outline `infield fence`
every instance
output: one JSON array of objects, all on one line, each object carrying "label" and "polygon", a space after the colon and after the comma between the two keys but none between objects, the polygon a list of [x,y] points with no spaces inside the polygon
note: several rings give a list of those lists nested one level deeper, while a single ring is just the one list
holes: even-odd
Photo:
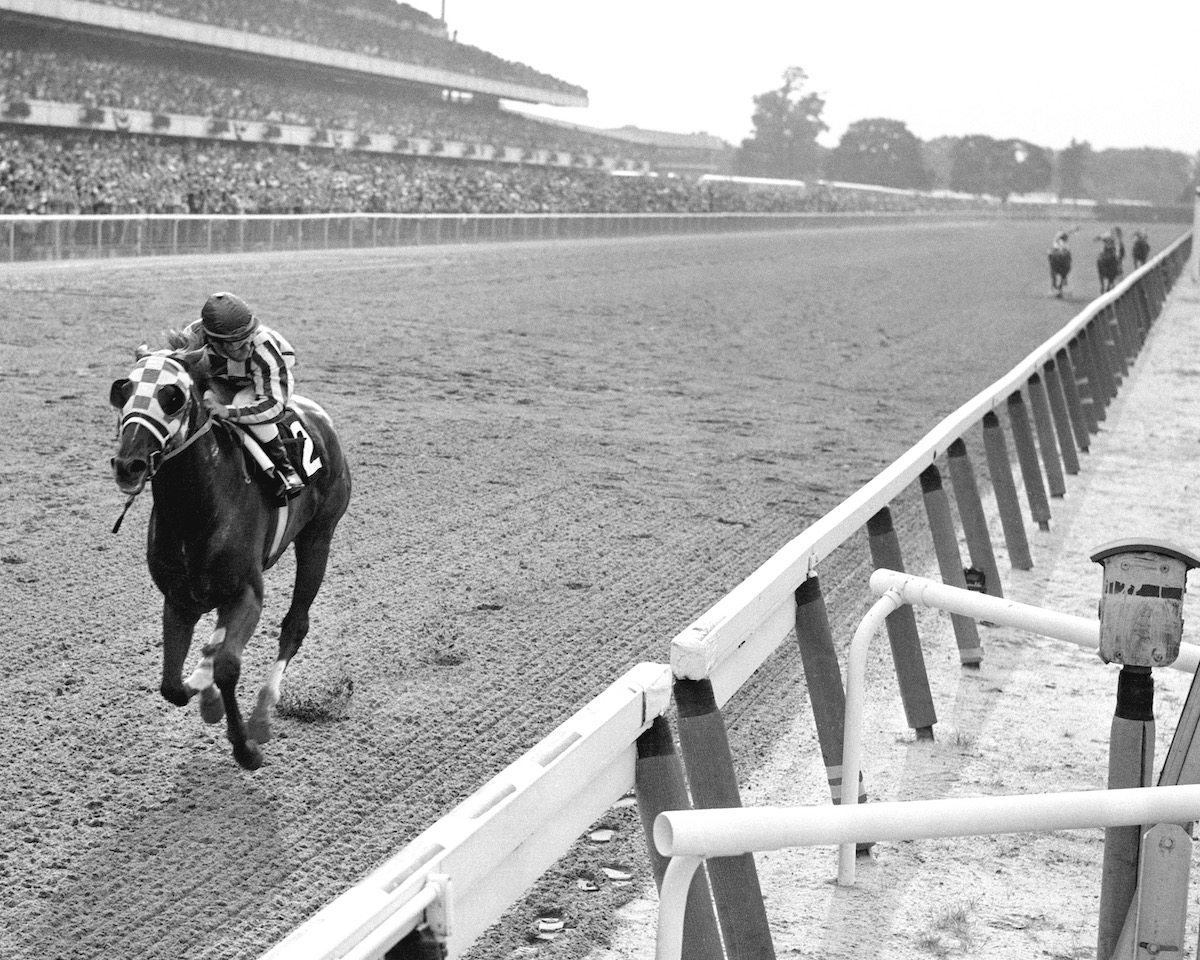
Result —
[{"label": "infield fence", "polygon": [[[1061,495],[1123,381],[1193,251],[1190,230],[1084,310],[1001,378],[945,418],[895,462],[785,546],[671,641],[671,664],[639,664],[526,754],[269,951],[263,960],[460,957],[607,809],[634,786],[655,881],[662,887],[668,861],[653,844],[652,825],[660,812],[741,807],[721,708],[790,635],[798,643],[832,800],[841,801],[845,692],[818,574],[823,561],[865,527],[874,566],[904,571],[889,505],[919,482],[943,582],[961,588],[974,573],[973,587],[995,598],[1004,594],[976,476],[963,436],[982,425],[988,472],[1011,566],[1031,567],[1025,522],[1049,527],[1049,496]],[[691,960],[774,957],[752,853],[708,860],[691,883],[681,953]],[[918,736],[931,735],[934,716],[914,617],[905,605],[886,620],[907,720]],[[978,663],[983,655],[974,619],[952,616],[961,663]],[[942,486],[940,463],[949,470],[959,516],[955,522]],[[1021,502],[1009,456],[1011,438],[1026,496]],[[959,527],[968,548],[970,567],[959,556]]]}]

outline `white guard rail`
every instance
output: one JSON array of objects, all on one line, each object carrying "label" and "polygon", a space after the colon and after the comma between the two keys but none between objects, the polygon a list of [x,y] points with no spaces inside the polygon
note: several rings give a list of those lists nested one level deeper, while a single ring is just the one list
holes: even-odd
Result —
[{"label": "white guard rail", "polygon": [[847,845],[852,849],[859,842],[898,841],[993,834],[1190,822],[1200,818],[1200,784],[1163,787],[875,803],[859,806],[821,806],[786,808],[736,808],[663,812],[655,819],[654,838],[659,853],[671,857],[661,889],[655,960],[680,960],[687,892],[695,871],[707,857],[732,856],[799,846]]},{"label": "white guard rail", "polygon": [[[866,693],[866,667],[870,644],[890,613],[905,603],[918,604],[1073,643],[1085,649],[1099,649],[1099,622],[947,585],[924,578],[879,568],[870,577],[870,590],[880,596],[861,621],[850,644],[846,670],[846,701],[843,734],[843,782],[857,784],[862,765],[862,730]],[[856,846],[846,842],[839,850],[838,883],[851,886],[855,880]],[[1195,673],[1200,662],[1200,646],[1183,642],[1178,659],[1169,666],[1182,671]],[[858,804],[857,791],[844,791],[840,804],[848,807]]]},{"label": "white guard rail", "polygon": [[890,503],[987,413],[1003,407],[1009,396],[1018,390],[1100,313],[1188,240],[1191,234],[1186,232],[1143,267],[1133,272],[1112,290],[1092,302],[1066,326],[1036,349],[1010,372],[953,412],[892,464],[831,511],[802,532],[682,632],[672,641],[671,662],[676,678],[711,681],[717,705],[722,706],[794,628],[794,590],[817,570],[818,564],[866,524],[870,517]]},{"label": "white guard rail", "polygon": [[446,937],[447,957],[458,956],[509,907],[519,892],[528,889],[634,782],[637,738],[670,706],[671,676],[667,665],[644,663],[633,668],[524,755],[412,841],[372,873],[328,904],[262,957],[271,960],[375,960],[427,918],[437,934]]}]

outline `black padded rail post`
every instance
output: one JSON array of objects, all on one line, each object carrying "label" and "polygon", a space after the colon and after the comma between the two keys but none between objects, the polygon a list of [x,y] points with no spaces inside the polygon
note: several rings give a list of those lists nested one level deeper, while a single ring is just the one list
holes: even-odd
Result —
[{"label": "black padded rail post", "polygon": [[1068,475],[1077,475],[1080,470],[1080,464],[1075,448],[1070,415],[1056,363],[1054,359],[1048,359],[1043,368],[1043,379],[1052,417],[1059,442],[1059,451],[1064,472]]},{"label": "black padded rail post", "polygon": [[[908,724],[917,734],[918,739],[933,740],[933,725],[937,719],[930,692],[928,678],[914,613],[910,604],[903,604],[885,618],[899,687]],[[903,562],[898,538],[895,533],[890,508],[884,507],[868,520],[867,527],[869,546],[874,567],[904,572]]]},{"label": "black padded rail post", "polygon": [[1106,325],[1115,369],[1118,375],[1118,383],[1123,382],[1128,376],[1132,360],[1121,322],[1120,312],[1118,308],[1118,302],[1113,302],[1106,310],[1107,321]]},{"label": "black padded rail post", "polygon": [[994,412],[990,411],[983,416],[983,436],[986,459],[1012,569],[1029,570],[1034,566],[1029,547],[1019,500],[1010,462],[1005,435],[999,418]]},{"label": "black padded rail post", "polygon": [[[841,669],[818,576],[811,576],[795,590],[795,631],[807,687],[833,804],[840,804],[844,787],[842,776],[844,733],[845,695]],[[860,771],[858,789],[858,804],[866,803],[865,785]]]},{"label": "black padded rail post", "polygon": [[1048,400],[1042,378],[1038,373],[1033,373],[1027,383],[1027,389],[1029,394],[1046,481],[1051,497],[1061,498],[1065,496],[1066,488],[1053,424]]},{"label": "black padded rail post", "polygon": [[[668,720],[660,715],[638,739],[635,767],[635,793],[656,887],[660,890],[669,860],[658,851],[653,839],[654,820],[661,812],[691,808],[682,765]],[[685,912],[682,955],[700,960],[723,960],[724,952],[712,898],[707,871],[703,866],[696,874],[690,887]]]},{"label": "black padded rail post", "polygon": [[1097,344],[1098,335],[1093,324],[1089,324],[1080,332],[1080,339],[1086,350],[1089,360],[1089,374],[1093,387],[1094,410],[1098,424],[1106,419],[1106,411],[1113,394],[1113,390],[1106,364]]},{"label": "black padded rail post", "polygon": [[1093,347],[1101,382],[1105,392],[1105,408],[1109,405],[1118,392],[1120,381],[1116,368],[1116,363],[1109,340],[1104,310],[1092,320],[1088,328],[1088,338]]},{"label": "black padded rail post", "polygon": [[1010,422],[1030,511],[1032,518],[1042,530],[1048,530],[1051,516],[1031,427],[1021,393],[1017,390],[1007,400]]},{"label": "black padded rail post", "polygon": [[947,460],[956,502],[972,566],[984,572],[985,593],[1002,599],[1003,591],[998,566],[995,559],[990,533],[974,472],[965,443],[960,438],[952,442],[947,452]]},{"label": "black padded rail post", "polygon": [[[738,808],[742,807],[726,729],[721,712],[717,706],[710,679],[691,680],[675,678],[674,685],[679,745],[694,806],[699,809]],[[774,960],[775,956],[753,854],[731,857],[716,857],[708,861],[708,872],[722,936],[729,960]]]},{"label": "black padded rail post", "polygon": [[1082,331],[1069,345],[1071,361],[1077,374],[1077,385],[1089,435],[1098,433],[1102,404],[1090,352]]},{"label": "black padded rail post", "polygon": [[[956,531],[947,495],[944,489],[940,472],[936,465],[930,465],[919,475],[924,503],[941,577],[945,584],[962,589],[967,588]],[[973,618],[951,613],[951,619],[962,666],[977,667],[982,662],[983,652],[977,625]]]},{"label": "black padded rail post", "polygon": [[1057,352],[1056,359],[1060,383],[1067,407],[1076,447],[1081,454],[1089,452],[1090,441],[1088,421],[1084,410],[1077,380],[1077,374],[1071,361],[1068,348],[1064,347]]}]

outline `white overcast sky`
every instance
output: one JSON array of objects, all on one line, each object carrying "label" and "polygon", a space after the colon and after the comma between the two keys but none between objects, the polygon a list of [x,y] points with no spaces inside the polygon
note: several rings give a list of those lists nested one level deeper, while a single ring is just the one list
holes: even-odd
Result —
[{"label": "white overcast sky", "polygon": [[[825,97],[826,145],[834,145],[851,122],[870,117],[901,119],[921,139],[979,133],[999,138],[1019,137],[1058,150],[1075,137],[1097,148],[1165,147],[1193,154],[1200,150],[1200,0],[947,0],[790,2],[641,0],[444,0],[446,23],[458,39],[588,89],[589,108],[550,111],[553,116],[594,127],[636,126],[681,133],[708,132],[736,145],[751,132],[752,96],[779,87],[786,67],[800,65],[809,76],[805,89]],[[439,18],[443,0],[407,0],[413,6]]]}]

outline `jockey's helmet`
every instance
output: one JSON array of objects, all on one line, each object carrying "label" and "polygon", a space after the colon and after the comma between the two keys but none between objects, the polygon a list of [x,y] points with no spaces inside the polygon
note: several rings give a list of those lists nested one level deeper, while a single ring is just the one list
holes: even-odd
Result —
[{"label": "jockey's helmet", "polygon": [[254,333],[258,326],[258,322],[246,302],[232,293],[220,292],[209,297],[201,311],[201,323],[209,338],[228,341],[244,339]]}]

